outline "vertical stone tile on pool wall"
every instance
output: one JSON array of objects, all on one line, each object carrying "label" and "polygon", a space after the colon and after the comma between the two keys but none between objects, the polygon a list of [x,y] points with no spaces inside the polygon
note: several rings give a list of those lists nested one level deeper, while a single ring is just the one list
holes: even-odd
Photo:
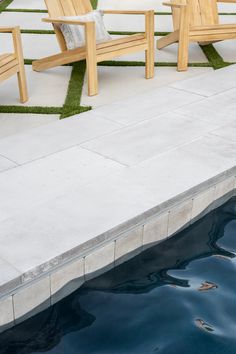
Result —
[{"label": "vertical stone tile on pool wall", "polygon": [[115,265],[117,265],[129,259],[136,254],[140,252],[142,248],[143,238],[143,226],[141,226],[137,228],[127,232],[122,235],[116,240],[115,245]]},{"label": "vertical stone tile on pool wall", "polygon": [[217,184],[215,190],[215,195],[214,199],[216,200],[222,197],[228,193],[232,191],[233,191],[235,183],[235,176],[230,176],[230,177]]},{"label": "vertical stone tile on pool wall", "polygon": [[170,210],[168,225],[168,236],[170,236],[176,232],[184,226],[189,223],[191,219],[192,209],[192,199],[185,201],[174,207]]},{"label": "vertical stone tile on pool wall", "polygon": [[148,220],[146,224],[144,226],[143,240],[143,244],[144,248],[150,246],[154,243],[162,240],[167,237],[168,227],[168,222],[169,214],[170,213],[166,212],[164,213],[159,215],[150,220]]},{"label": "vertical stone tile on pool wall", "polygon": [[13,295],[13,299],[14,313],[16,323],[20,322],[25,319],[32,316],[33,314],[37,313],[50,306],[50,280],[48,275],[46,278],[43,278],[36,282],[30,284],[29,286],[22,289],[18,292]]},{"label": "vertical stone tile on pool wall", "polygon": [[86,280],[90,279],[96,275],[98,275],[103,272],[104,272],[104,268],[107,270],[113,268],[114,266],[115,249],[115,245],[114,241],[111,241],[110,243],[89,254],[89,255],[85,257],[85,278]]},{"label": "vertical stone tile on pool wall", "polygon": [[192,212],[191,219],[193,219],[197,217],[199,215],[206,209],[210,206],[209,205],[213,203],[214,199],[215,191],[215,187],[213,186],[206,190],[207,191],[202,192],[194,197],[193,200]]},{"label": "vertical stone tile on pool wall", "polygon": [[61,267],[61,268],[57,270],[50,275],[51,289],[51,303],[53,304],[60,300],[71,293],[78,288],[84,283],[84,257],[74,261]]},{"label": "vertical stone tile on pool wall", "polygon": [[8,328],[9,327],[11,327],[14,321],[13,307],[12,296],[9,296],[9,297],[2,299],[0,299],[0,332]]}]

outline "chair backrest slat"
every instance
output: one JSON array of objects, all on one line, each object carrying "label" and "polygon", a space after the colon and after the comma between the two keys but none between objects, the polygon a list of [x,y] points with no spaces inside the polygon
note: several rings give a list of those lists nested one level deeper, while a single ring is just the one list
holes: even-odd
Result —
[{"label": "chair backrest slat", "polygon": [[[93,10],[90,0],[45,0],[45,1],[49,15],[52,18],[56,18],[64,16],[73,16],[82,15],[87,13]],[[66,51],[66,44],[59,25],[54,25],[54,29],[57,37],[58,42],[62,51]]]},{"label": "chair backrest slat", "polygon": [[[190,15],[190,26],[200,26],[215,25],[219,23],[218,9],[217,4],[217,0],[178,0],[178,3],[181,2],[184,4],[186,1],[189,3],[191,12]],[[179,28],[179,22],[180,10],[177,8],[173,8],[172,12],[174,28],[175,30]],[[172,0],[170,1],[174,3],[177,0]]]},{"label": "chair backrest slat", "polygon": [[89,12],[92,11],[92,6],[90,2],[90,0],[45,0],[45,1],[50,17],[68,16],[72,16],[81,15]]}]

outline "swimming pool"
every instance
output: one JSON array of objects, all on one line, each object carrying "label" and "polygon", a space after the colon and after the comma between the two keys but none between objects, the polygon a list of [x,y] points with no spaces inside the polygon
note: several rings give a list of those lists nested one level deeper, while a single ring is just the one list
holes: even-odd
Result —
[{"label": "swimming pool", "polygon": [[236,353],[236,232],[236,197],[175,236],[145,251],[138,256],[101,276],[86,283],[78,290],[52,307],[0,335],[0,354],[31,354],[36,353],[65,354],[149,354],[153,353],[170,354],[209,354]]}]

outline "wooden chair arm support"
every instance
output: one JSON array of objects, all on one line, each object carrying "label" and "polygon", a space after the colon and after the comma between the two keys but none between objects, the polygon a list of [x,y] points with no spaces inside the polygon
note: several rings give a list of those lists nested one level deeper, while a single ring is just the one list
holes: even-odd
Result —
[{"label": "wooden chair arm support", "polygon": [[45,22],[55,24],[65,24],[78,25],[85,26],[89,23],[96,23],[93,21],[86,21],[70,20],[58,18],[55,19],[51,18],[43,18],[42,21]]},{"label": "wooden chair arm support", "polygon": [[11,33],[12,35],[13,43],[15,54],[17,54],[17,50],[16,46],[17,40],[18,42],[21,34],[19,25],[14,27],[0,27],[0,33]]},{"label": "wooden chair arm support", "polygon": [[230,3],[235,3],[236,5],[236,0],[217,0],[217,2]]},{"label": "wooden chair arm support", "polygon": [[18,26],[14,27],[0,27],[0,33],[14,33],[16,31],[20,31],[20,27]]},{"label": "wooden chair arm support", "polygon": [[186,4],[182,4],[167,2],[163,2],[164,7],[165,6],[174,7],[180,8],[185,7],[187,6],[187,2]]},{"label": "wooden chair arm support", "polygon": [[123,14],[144,15],[148,13],[149,11],[153,11],[151,10],[103,10],[101,11],[105,14]]}]

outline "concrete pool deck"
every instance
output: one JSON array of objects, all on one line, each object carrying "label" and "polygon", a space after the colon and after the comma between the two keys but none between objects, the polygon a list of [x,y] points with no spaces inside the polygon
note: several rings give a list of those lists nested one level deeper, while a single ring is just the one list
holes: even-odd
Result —
[{"label": "concrete pool deck", "polygon": [[[236,182],[236,123],[235,118],[236,64],[226,68],[151,91],[60,121],[55,121],[0,139],[0,266],[0,330],[4,330],[54,303],[88,279],[124,261],[146,248],[172,235],[214,206],[235,194]],[[65,287],[70,284],[70,291]]]}]

